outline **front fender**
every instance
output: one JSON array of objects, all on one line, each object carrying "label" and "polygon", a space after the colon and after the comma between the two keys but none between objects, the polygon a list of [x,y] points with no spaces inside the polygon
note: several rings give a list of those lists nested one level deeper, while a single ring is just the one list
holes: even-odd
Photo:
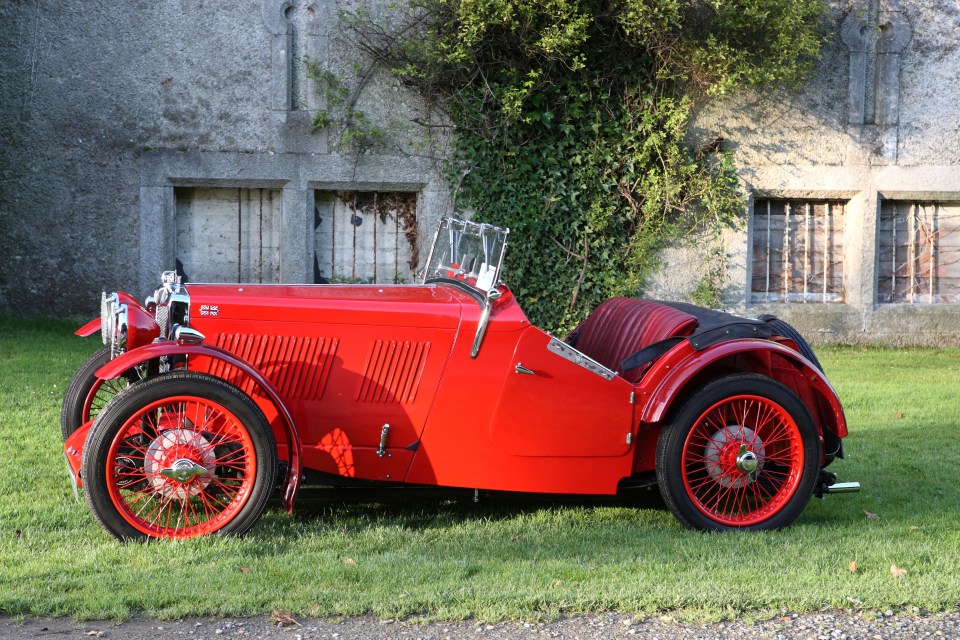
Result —
[{"label": "front fender", "polygon": [[88,322],[74,332],[76,336],[87,337],[101,332],[101,318],[97,317]]},{"label": "front fender", "polygon": [[[101,318],[98,316],[85,324],[75,331],[75,335],[82,337],[88,337],[100,332],[101,328]],[[121,291],[116,293],[122,303],[131,304],[144,308],[134,297],[127,293]]]},{"label": "front fender", "polygon": [[638,385],[641,421],[648,423],[656,423],[662,421],[689,383],[708,367],[723,360],[742,354],[757,355],[778,355],[797,367],[799,376],[812,390],[822,412],[832,424],[824,425],[841,438],[846,437],[848,432],[842,406],[836,393],[821,371],[799,353],[780,343],[758,339],[739,339],[721,343],[700,351],[695,350],[686,339],[676,345],[654,364]]},{"label": "front fender", "polygon": [[202,344],[197,345],[183,344],[170,341],[158,342],[131,350],[112,360],[96,371],[96,377],[106,380],[115,378],[125,371],[151,360],[165,356],[196,355],[222,361],[242,371],[260,387],[277,409],[289,446],[289,461],[282,502],[288,511],[292,510],[302,474],[302,444],[292,417],[275,386],[252,365],[245,360],[226,350],[215,346]]}]

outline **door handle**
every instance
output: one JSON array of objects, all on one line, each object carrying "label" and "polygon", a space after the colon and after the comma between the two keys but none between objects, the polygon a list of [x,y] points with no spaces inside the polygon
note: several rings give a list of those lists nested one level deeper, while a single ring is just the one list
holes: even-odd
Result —
[{"label": "door handle", "polygon": [[518,374],[534,375],[535,373],[534,371],[528,368],[523,366],[522,364],[518,362],[515,367],[515,372]]}]

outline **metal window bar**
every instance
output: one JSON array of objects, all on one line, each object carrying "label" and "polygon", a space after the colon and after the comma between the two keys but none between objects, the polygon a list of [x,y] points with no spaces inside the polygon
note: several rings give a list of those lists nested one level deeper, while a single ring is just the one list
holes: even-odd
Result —
[{"label": "metal window bar", "polygon": [[789,301],[789,283],[792,276],[792,266],[790,260],[790,248],[789,244],[790,240],[790,205],[788,201],[785,205],[784,235],[783,244],[782,269],[783,291],[784,302]]},{"label": "metal window bar", "polygon": [[939,218],[939,204],[933,203],[933,211],[931,214],[928,229],[929,257],[929,275],[928,277],[929,283],[928,304],[932,304],[934,300],[934,278],[937,271],[935,268],[936,254],[936,250],[935,246],[938,239],[938,231],[937,226]]},{"label": "metal window bar", "polygon": [[237,248],[237,282],[243,282],[242,273],[242,254],[243,240],[242,231],[243,227],[242,222],[242,189],[238,187],[237,192]]},{"label": "metal window bar", "polygon": [[263,283],[263,191],[262,187],[259,191],[259,218],[258,222],[259,226],[259,239],[257,273],[258,282]]},{"label": "metal window bar", "polygon": [[808,287],[808,283],[810,275],[810,254],[809,250],[810,238],[810,204],[806,202],[805,207],[804,234],[804,257],[803,280],[803,296],[802,300],[804,304],[807,302]]},{"label": "metal window bar", "polygon": [[917,230],[916,226],[917,218],[917,206],[914,202],[909,209],[908,230],[908,299],[909,303],[915,303],[917,255]]},{"label": "metal window bar", "polygon": [[831,210],[831,203],[825,203],[824,228],[823,266],[822,302],[827,303],[827,294],[829,269],[832,265],[832,245],[830,240],[831,226],[830,218]]},{"label": "metal window bar", "polygon": [[765,285],[765,299],[769,300],[770,294],[770,282],[771,260],[771,201],[767,199],[766,225],[766,262]]},{"label": "metal window bar", "polygon": [[893,203],[892,228],[891,276],[891,288],[890,301],[893,302],[897,300],[896,287],[897,262],[896,258],[897,246],[897,223],[898,211],[897,204]]},{"label": "metal window bar", "polygon": [[378,265],[377,220],[379,216],[378,194],[374,192],[373,199],[373,282],[378,283],[378,271],[377,267]]},{"label": "metal window bar", "polygon": [[[798,201],[782,200],[776,201],[782,212],[781,262],[777,264],[773,259],[773,245],[777,240],[772,231],[774,199],[759,202],[755,209],[756,216],[766,221],[767,226],[766,233],[753,236],[754,252],[767,251],[763,263],[765,271],[756,281],[752,291],[754,300],[772,302],[776,301],[787,302],[795,301],[828,303],[842,299],[842,280],[838,285],[839,289],[834,290],[834,271],[843,260],[834,261],[833,253],[836,249],[836,226],[842,214],[842,204],[828,201]],[[823,282],[816,286],[815,277],[823,277]],[[775,283],[777,275],[783,279],[783,283]],[[839,211],[833,207],[834,203],[840,205]],[[795,282],[797,278],[802,278],[802,282]]]}]

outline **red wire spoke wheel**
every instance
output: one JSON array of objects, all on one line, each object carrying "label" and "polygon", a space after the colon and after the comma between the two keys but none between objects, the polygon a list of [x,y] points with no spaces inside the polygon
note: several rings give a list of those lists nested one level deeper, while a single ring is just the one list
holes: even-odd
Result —
[{"label": "red wire spoke wheel", "polygon": [[166,538],[189,538],[215,533],[241,534],[250,528],[262,513],[270,496],[276,470],[276,451],[271,430],[258,406],[234,386],[200,373],[174,372],[133,385],[100,414],[85,445],[82,469],[87,499],[98,520],[114,536],[121,539]]},{"label": "red wire spoke wheel", "polygon": [[730,376],[714,381],[695,393],[679,411],[671,425],[665,427],[658,442],[657,475],[665,501],[681,522],[691,528],[713,530],[734,528],[757,529],[779,528],[787,525],[799,515],[812,494],[819,464],[819,438],[810,413],[797,396],[780,383],[765,377],[751,374]]}]

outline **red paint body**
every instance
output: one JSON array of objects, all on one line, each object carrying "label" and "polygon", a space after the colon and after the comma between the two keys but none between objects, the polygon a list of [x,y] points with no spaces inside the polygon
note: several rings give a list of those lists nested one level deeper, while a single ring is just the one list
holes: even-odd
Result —
[{"label": "red paint body", "polygon": [[[824,377],[784,339],[734,339],[697,351],[684,339],[654,362],[636,384],[618,375],[609,380],[547,349],[551,336],[531,325],[508,289],[501,285],[479,353],[472,359],[471,349],[483,309],[477,299],[450,282],[421,285],[372,286],[306,285],[190,285],[190,327],[205,335],[203,345],[161,341],[132,349],[96,372],[104,380],[165,355],[187,355],[187,368],[224,378],[254,398],[272,425],[280,458],[289,464],[284,499],[291,507],[302,468],[349,478],[492,490],[613,495],[622,479],[653,470],[657,436],[676,405],[704,383],[728,372],[758,372],[775,379],[792,389],[810,409],[822,437],[826,430],[842,439],[847,433],[842,407]],[[87,428],[80,428],[67,443],[68,458],[76,471]],[[384,450],[378,452],[384,424],[389,424]],[[90,334],[97,330],[92,322],[77,333]]]}]

